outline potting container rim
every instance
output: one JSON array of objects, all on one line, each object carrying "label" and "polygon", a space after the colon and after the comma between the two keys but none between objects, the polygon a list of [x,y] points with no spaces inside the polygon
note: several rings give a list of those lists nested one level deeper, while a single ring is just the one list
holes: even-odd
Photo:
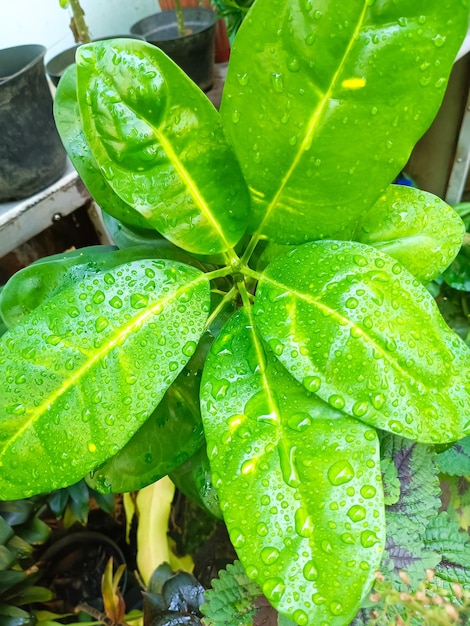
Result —
[{"label": "potting container rim", "polygon": [[[214,10],[206,7],[182,7],[183,15],[206,16],[209,18],[206,29],[212,27],[216,22],[218,18]],[[176,23],[176,11],[172,9],[159,12],[160,13],[153,13],[141,19],[132,26],[130,30],[132,34],[143,36],[145,38],[156,30],[155,28],[150,29],[147,31],[143,31],[141,25],[147,20],[155,16],[164,14],[169,16],[173,14],[175,23]],[[177,37],[182,40],[199,33],[190,33]],[[190,22],[192,18],[185,18],[185,22]],[[167,24],[161,26],[169,26]]]},{"label": "potting container rim", "polygon": [[33,66],[45,56],[47,49],[46,47],[40,44],[26,44],[23,45],[0,49],[0,69],[1,67],[2,56],[15,50],[18,52],[25,51],[30,48],[32,53],[35,49],[34,55],[27,63],[22,65],[19,69],[12,73],[5,76],[0,75],[0,85],[13,79]]}]

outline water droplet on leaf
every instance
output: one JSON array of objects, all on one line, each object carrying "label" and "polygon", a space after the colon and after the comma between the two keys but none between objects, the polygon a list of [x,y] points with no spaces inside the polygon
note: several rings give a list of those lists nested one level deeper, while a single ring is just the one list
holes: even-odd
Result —
[{"label": "water droplet on leaf", "polygon": [[350,463],[346,460],[340,460],[335,463],[329,468],[328,473],[328,479],[332,485],[337,486],[344,484],[352,480],[354,476],[354,471]]}]

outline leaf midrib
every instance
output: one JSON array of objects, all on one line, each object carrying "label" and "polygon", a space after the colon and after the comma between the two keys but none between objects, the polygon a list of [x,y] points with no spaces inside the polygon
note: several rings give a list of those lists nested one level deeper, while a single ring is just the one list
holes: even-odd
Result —
[{"label": "leaf midrib", "polygon": [[[8,450],[23,434],[28,429],[44,414],[45,410],[49,410],[61,396],[62,396],[74,385],[93,368],[96,363],[106,356],[149,318],[153,315],[155,310],[166,306],[173,300],[177,298],[181,292],[186,290],[190,287],[197,288],[199,284],[206,280],[206,276],[203,274],[194,279],[194,280],[184,284],[171,294],[157,301],[150,307],[142,310],[144,314],[136,316],[133,321],[123,326],[121,331],[110,336],[110,338],[101,349],[97,350],[92,357],[81,366],[68,378],[64,382],[57,391],[51,395],[38,407],[31,413],[29,418],[5,443],[2,450],[0,450],[0,459],[2,459]],[[73,347],[80,352],[79,347]]]},{"label": "leaf midrib", "polygon": [[[389,353],[369,334],[365,331],[363,327],[357,324],[350,319],[340,314],[336,309],[332,309],[313,297],[298,291],[295,289],[275,280],[265,274],[260,281],[260,287],[263,280],[267,282],[279,289],[290,294],[319,309],[326,314],[339,322],[341,326],[347,326],[353,329],[357,329],[364,338],[365,342],[369,341],[373,348],[375,348],[391,366],[393,369],[401,374],[416,386],[418,381],[407,371],[402,368],[396,361],[392,359]],[[420,381],[421,384],[430,392],[431,388]]]},{"label": "leaf midrib", "polygon": [[[170,142],[164,133],[147,119],[143,118],[148,127],[151,128],[155,136],[162,146],[168,158],[173,165],[178,174],[185,184],[193,200],[204,216],[215,231],[225,247],[225,251],[232,247],[226,238],[224,232],[212,213],[208,204],[204,197],[200,192],[192,177],[172,147]],[[136,117],[141,119],[137,111],[126,98],[121,95],[116,85],[116,81],[113,78],[113,85],[121,100],[126,106]],[[97,135],[96,127],[94,127]]]},{"label": "leaf midrib", "polygon": [[346,63],[348,56],[354,45],[362,27],[369,6],[365,0],[364,5],[356,26],[352,35],[350,41],[327,90],[323,94],[322,100],[309,119],[305,136],[299,147],[287,172],[282,179],[278,189],[267,208],[264,216],[256,232],[256,236],[261,236],[265,225],[268,221],[293,173],[297,167],[308,146],[312,144],[314,133],[319,125],[326,107],[330,100],[337,83]]}]

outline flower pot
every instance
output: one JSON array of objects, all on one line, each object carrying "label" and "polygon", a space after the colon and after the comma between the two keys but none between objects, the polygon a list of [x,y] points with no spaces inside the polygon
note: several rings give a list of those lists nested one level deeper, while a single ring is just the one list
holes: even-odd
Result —
[{"label": "flower pot", "polygon": [[[77,48],[82,44],[78,44],[65,50],[51,58],[46,64],[46,71],[49,77],[55,86],[57,86],[61,76],[67,68],[75,62],[75,56]],[[93,41],[117,38],[130,38],[143,40],[144,38],[137,35],[124,34],[126,35],[115,35],[107,37],[102,37]]]},{"label": "flower pot", "polygon": [[53,183],[62,175],[66,164],[66,155],[56,130],[52,112],[52,97],[44,70],[44,58],[46,47],[39,45],[24,45],[0,50],[0,202],[19,199],[30,196]]},{"label": "flower pot", "polygon": [[[230,51],[230,43],[227,32],[226,23],[224,19],[217,19],[216,25],[215,44],[215,63],[221,63],[229,61]],[[210,0],[188,0],[180,0],[181,5],[183,8],[188,7],[196,7],[201,6],[205,8],[211,8],[212,6]],[[174,0],[159,0],[159,5],[162,10],[174,10]]]},{"label": "flower pot", "polygon": [[200,8],[183,8],[185,26],[191,33],[179,38],[178,33],[175,11],[167,10],[152,15],[139,21],[131,27],[131,32],[142,36],[149,42],[163,50],[169,57],[183,69],[186,73],[202,90],[207,91],[212,87],[214,76],[214,40],[216,28],[216,15],[212,9]]},{"label": "flower pot", "polygon": [[[80,603],[84,602],[101,609],[101,581],[109,558],[113,557],[113,568],[114,572],[119,565],[127,563],[122,551],[115,541],[99,531],[87,531],[72,532],[52,543],[41,556],[42,571],[41,584],[46,586],[54,592],[56,605],[59,610],[70,612]],[[120,582],[121,593],[125,592],[127,574],[125,570]]]}]

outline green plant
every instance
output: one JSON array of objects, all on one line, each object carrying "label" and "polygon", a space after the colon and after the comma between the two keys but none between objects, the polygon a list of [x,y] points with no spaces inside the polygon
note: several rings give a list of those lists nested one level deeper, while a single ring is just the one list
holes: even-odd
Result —
[{"label": "green plant", "polygon": [[469,346],[470,342],[470,228],[470,203],[462,203],[453,207],[465,223],[466,231],[462,247],[458,255],[436,283],[435,292],[437,302],[442,314],[448,323]]},{"label": "green plant", "polygon": [[[358,615],[352,624],[356,626],[450,626],[456,623],[462,623],[460,618],[469,616],[469,593],[464,591],[460,585],[454,584],[454,595],[445,590],[432,588],[433,571],[427,570],[426,579],[420,582],[416,591],[405,591],[401,588],[396,588],[390,581],[386,581],[379,571],[376,575],[375,591],[370,597],[371,609],[364,615]],[[232,624],[240,626],[251,626],[258,623],[286,626],[293,625],[293,622],[280,616],[276,616],[272,608],[263,597],[260,590],[254,582],[247,577],[239,562],[236,562],[220,572],[220,578],[213,580],[213,588],[205,593],[206,602],[201,608],[206,617],[202,620],[205,626],[228,626]],[[401,571],[402,586],[406,587],[409,581],[406,573]]]},{"label": "green plant", "polygon": [[4,626],[34,626],[39,622],[34,613],[27,610],[32,603],[44,602],[50,600],[52,595],[48,589],[36,584],[42,574],[32,559],[35,546],[45,542],[49,538],[50,528],[37,517],[42,504],[31,500],[20,500],[0,502],[0,623]]},{"label": "green plant", "polygon": [[[397,497],[398,480],[385,481],[395,473],[390,462],[382,480],[379,432],[419,442],[419,454],[433,454],[432,445],[456,442],[470,432],[470,350],[445,323],[424,283],[434,280],[452,261],[461,247],[465,227],[456,213],[439,199],[418,190],[390,185],[437,111],[455,55],[468,26],[469,1],[340,0],[256,0],[234,43],[220,114],[178,68],[155,47],[125,39],[81,46],[76,65],[62,77],[55,101],[56,123],[75,167],[113,225],[121,250],[89,250],[39,263],[12,278],[2,291],[1,314],[10,328],[0,340],[0,367],[3,389],[0,399],[0,497],[12,498],[62,487],[84,477],[99,491],[133,491],[175,470],[206,442],[214,485],[229,534],[245,571],[288,623],[336,626],[350,623],[384,563],[393,574],[396,568],[386,537],[402,541],[419,540],[420,563],[441,562],[447,534],[457,532],[436,510],[434,490],[430,494],[432,506],[410,520],[399,508],[386,524],[385,502]],[[23,289],[24,277],[37,281],[42,289]]]},{"label": "green plant", "polygon": [[225,18],[227,25],[227,29],[229,36],[234,37],[247,13],[253,3],[253,0],[211,0],[213,5],[217,9],[219,16]]}]

